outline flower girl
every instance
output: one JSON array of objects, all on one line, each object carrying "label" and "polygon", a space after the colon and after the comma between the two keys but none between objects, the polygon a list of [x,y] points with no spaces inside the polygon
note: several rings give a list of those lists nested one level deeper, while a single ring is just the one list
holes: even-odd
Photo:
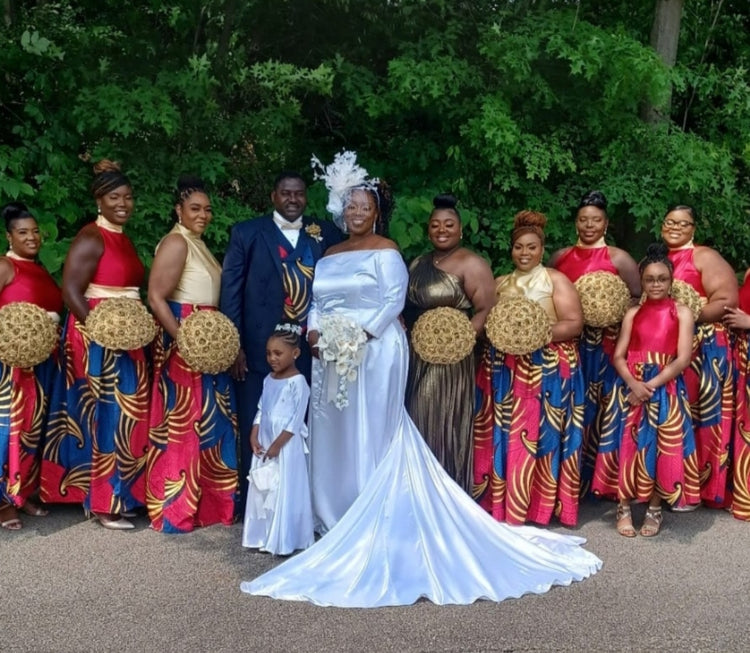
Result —
[{"label": "flower girl", "polygon": [[295,362],[300,353],[301,327],[295,323],[283,323],[276,326],[267,343],[266,354],[271,373],[264,379],[262,394],[250,436],[251,446],[254,454],[248,479],[249,485],[243,532],[243,546],[258,549],[279,555],[287,555],[298,549],[308,548],[314,541],[312,511],[306,459],[307,428],[304,422],[310,391],[304,376],[297,370]]}]

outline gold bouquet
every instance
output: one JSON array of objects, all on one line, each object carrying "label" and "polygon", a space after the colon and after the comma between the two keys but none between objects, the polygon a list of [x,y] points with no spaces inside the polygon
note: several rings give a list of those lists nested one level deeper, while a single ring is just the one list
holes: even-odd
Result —
[{"label": "gold bouquet", "polygon": [[412,330],[412,346],[419,357],[426,362],[434,364],[455,364],[467,357],[473,350],[476,338],[476,333],[469,319],[463,311],[449,307],[439,307],[425,312],[417,320]]},{"label": "gold bouquet", "polygon": [[697,321],[704,304],[698,292],[689,284],[683,281],[674,279],[672,284],[671,295],[676,302],[683,304],[688,307],[691,311],[695,320]]},{"label": "gold bouquet", "polygon": [[621,322],[630,304],[631,296],[628,288],[624,281],[618,275],[607,272],[598,271],[582,275],[574,284],[579,294],[583,310],[584,322],[587,326],[600,327],[605,327]]},{"label": "gold bouquet", "polygon": [[58,327],[43,308],[27,302],[15,302],[0,308],[0,361],[9,366],[21,368],[31,368],[45,361],[53,351],[58,341]]},{"label": "gold bouquet", "polygon": [[240,348],[239,332],[229,318],[217,311],[209,310],[200,310],[194,312],[183,320],[177,333],[177,346],[182,357],[192,370],[197,372],[209,374],[217,374],[226,370],[234,363]]},{"label": "gold bouquet", "polygon": [[491,310],[488,316],[485,327],[487,335],[491,343],[501,352],[517,355],[528,354],[549,343],[551,339],[551,327],[547,314],[539,304],[521,296],[516,296],[500,300]]},{"label": "gold bouquet", "polygon": [[118,298],[110,298],[104,300],[92,309],[87,318],[85,324],[86,331],[92,340],[104,347],[114,350],[135,350],[149,345],[153,340],[156,334],[156,325],[154,319],[143,304],[138,299]]}]

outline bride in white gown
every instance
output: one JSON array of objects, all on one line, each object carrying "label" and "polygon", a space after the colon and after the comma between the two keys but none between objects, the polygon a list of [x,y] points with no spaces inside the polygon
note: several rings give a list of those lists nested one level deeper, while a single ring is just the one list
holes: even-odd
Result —
[{"label": "bride in white gown", "polygon": [[[393,242],[374,233],[373,226],[381,220],[385,206],[373,179],[345,194],[343,217],[350,239],[331,249],[317,265],[313,289],[315,306],[310,336],[311,346],[317,344],[316,321],[328,312],[339,311],[356,320],[371,337],[356,380],[348,386],[349,405],[341,410],[328,400],[326,375],[334,371],[318,362],[314,372],[311,411],[311,468],[314,508],[320,522],[330,531],[310,548],[241,587],[243,592],[289,600],[305,600],[320,605],[346,607],[373,607],[411,604],[423,596],[438,604],[468,604],[480,599],[498,601],[528,593],[545,593],[552,585],[567,585],[597,572],[602,561],[582,548],[583,538],[561,535],[528,526],[513,527],[497,522],[473,501],[442,469],[409,417],[403,405],[407,373],[407,341],[398,319],[404,301],[408,279],[406,268]],[[336,164],[353,163],[342,159],[346,154],[337,156]]]}]

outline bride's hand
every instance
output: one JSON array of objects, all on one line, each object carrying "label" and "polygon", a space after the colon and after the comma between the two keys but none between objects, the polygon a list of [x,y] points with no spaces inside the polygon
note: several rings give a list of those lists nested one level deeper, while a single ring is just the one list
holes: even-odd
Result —
[{"label": "bride's hand", "polygon": [[320,333],[316,330],[308,331],[307,339],[311,352],[312,357],[319,359],[319,351],[317,343],[320,337]]}]

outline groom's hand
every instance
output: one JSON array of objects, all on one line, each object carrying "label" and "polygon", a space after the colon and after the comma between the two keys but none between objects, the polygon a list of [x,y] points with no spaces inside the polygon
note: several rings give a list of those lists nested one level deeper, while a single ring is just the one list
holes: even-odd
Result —
[{"label": "groom's hand", "polygon": [[230,376],[237,381],[244,381],[248,370],[245,352],[240,347],[237,357],[230,370]]}]

